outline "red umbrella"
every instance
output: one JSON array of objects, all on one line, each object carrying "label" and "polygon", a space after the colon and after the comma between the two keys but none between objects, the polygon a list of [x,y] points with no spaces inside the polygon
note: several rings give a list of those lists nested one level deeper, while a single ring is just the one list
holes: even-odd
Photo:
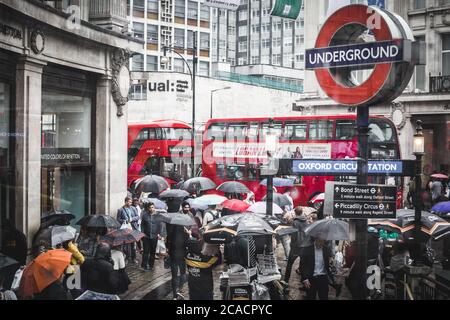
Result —
[{"label": "red umbrella", "polygon": [[230,199],[232,200],[227,200],[222,203],[222,205],[223,207],[236,212],[243,212],[247,210],[250,206],[250,205],[245,202],[241,200],[235,199]]},{"label": "red umbrella", "polygon": [[441,179],[448,179],[449,177],[444,174],[438,173],[436,174],[432,174],[431,176],[432,178]]}]

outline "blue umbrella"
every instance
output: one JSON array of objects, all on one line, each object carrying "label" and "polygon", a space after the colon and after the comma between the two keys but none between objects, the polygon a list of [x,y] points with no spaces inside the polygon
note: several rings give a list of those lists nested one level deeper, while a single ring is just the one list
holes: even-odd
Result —
[{"label": "blue umbrella", "polygon": [[431,212],[439,214],[446,214],[450,213],[450,201],[444,201],[446,202],[442,202],[438,203],[431,208]]},{"label": "blue umbrella", "polygon": [[[284,178],[279,178],[275,177],[274,179],[273,177],[273,186],[278,187],[292,187],[294,184],[293,180]],[[261,185],[267,186],[267,179],[265,179],[260,182]]]}]

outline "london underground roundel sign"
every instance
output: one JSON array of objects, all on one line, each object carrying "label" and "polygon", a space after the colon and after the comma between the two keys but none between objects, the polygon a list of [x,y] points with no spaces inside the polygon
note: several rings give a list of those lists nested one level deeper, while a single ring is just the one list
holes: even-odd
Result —
[{"label": "london underground roundel sign", "polygon": [[[412,55],[412,49],[414,38],[410,29],[405,21],[399,16],[377,7],[370,7],[363,5],[349,5],[338,10],[327,19],[320,31],[313,49],[306,50],[306,69],[314,70],[320,86],[328,96],[340,104],[354,106],[366,106],[389,102],[401,94],[411,79],[415,64]],[[355,74],[362,69],[373,69],[369,77],[360,83],[355,80]]]}]

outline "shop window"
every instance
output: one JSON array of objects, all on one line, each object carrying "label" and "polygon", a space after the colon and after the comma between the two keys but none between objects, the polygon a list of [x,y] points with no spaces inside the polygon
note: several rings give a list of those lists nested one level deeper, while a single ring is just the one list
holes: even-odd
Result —
[{"label": "shop window", "polygon": [[442,75],[446,76],[450,75],[450,34],[443,34],[442,37]]}]

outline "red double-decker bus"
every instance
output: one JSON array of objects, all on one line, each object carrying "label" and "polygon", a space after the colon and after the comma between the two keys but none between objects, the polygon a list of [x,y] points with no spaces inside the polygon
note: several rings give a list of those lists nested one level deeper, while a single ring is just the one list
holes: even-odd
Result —
[{"label": "red double-decker bus", "polygon": [[[265,137],[269,129],[269,118],[238,118],[234,119],[211,119],[206,124],[203,138],[202,175],[211,179],[217,184],[232,180],[237,180],[245,184],[255,195],[256,200],[261,200],[266,193],[266,187],[260,185],[260,181],[264,178],[261,173],[261,167],[267,163],[267,154],[265,144]],[[335,159],[356,158],[358,154],[358,148],[356,124],[356,115],[336,115],[329,116],[273,117],[274,126],[273,130],[279,138],[277,151],[274,157],[281,158],[326,159]],[[400,153],[396,127],[388,118],[377,116],[370,116],[369,153],[369,159],[400,159]],[[325,181],[330,180],[356,182],[356,176],[290,176],[294,181],[294,185],[292,195],[295,205],[307,205],[310,199],[325,190]],[[370,183],[398,185],[397,205],[401,206],[402,196],[402,179],[398,177],[374,176],[368,178]],[[286,188],[277,188],[277,192],[283,192]]]},{"label": "red double-decker bus", "polygon": [[156,120],[152,121],[139,123],[130,123],[128,126],[128,173],[127,186],[131,187],[134,181],[148,174],[155,174],[165,177],[171,186],[179,181],[190,177],[193,153],[192,129],[187,123],[176,120]]}]

